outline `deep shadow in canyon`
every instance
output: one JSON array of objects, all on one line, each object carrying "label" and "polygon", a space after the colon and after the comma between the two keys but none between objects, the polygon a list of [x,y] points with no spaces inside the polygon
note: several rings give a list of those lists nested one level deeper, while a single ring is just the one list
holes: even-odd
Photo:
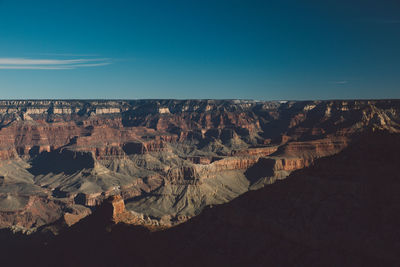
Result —
[{"label": "deep shadow in canyon", "polygon": [[57,174],[59,173],[72,174],[83,169],[87,168],[89,169],[94,167],[94,160],[91,154],[86,152],[81,152],[73,151],[66,149],[57,149],[57,150],[49,152],[44,151],[36,155],[33,159],[31,163],[32,167],[28,170],[34,175],[45,175],[49,173]]}]

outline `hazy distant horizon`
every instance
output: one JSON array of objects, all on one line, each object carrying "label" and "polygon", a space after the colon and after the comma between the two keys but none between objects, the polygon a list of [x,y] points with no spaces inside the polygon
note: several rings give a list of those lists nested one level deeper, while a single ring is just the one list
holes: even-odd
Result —
[{"label": "hazy distant horizon", "polygon": [[266,102],[296,102],[319,101],[400,101],[400,98],[366,98],[330,99],[263,99],[258,99],[230,98],[232,99],[226,98],[139,98],[135,99],[123,98],[91,98],[93,99],[85,98],[47,98],[38,99],[18,98],[10,98],[8,99],[4,98],[0,100],[1,101],[175,101],[173,100],[180,101],[234,101],[243,101]]}]

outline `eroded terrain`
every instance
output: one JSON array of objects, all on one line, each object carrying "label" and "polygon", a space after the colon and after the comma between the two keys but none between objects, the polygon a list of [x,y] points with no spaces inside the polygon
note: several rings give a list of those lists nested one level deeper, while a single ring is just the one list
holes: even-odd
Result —
[{"label": "eroded terrain", "polygon": [[269,102],[238,100],[148,100],[123,101],[0,101],[0,227],[28,233],[48,227],[56,232],[60,227],[71,226],[90,214],[107,198],[114,195],[124,201],[125,209],[117,218],[122,222],[150,227],[170,227],[201,213],[204,207],[228,202],[248,191],[257,189],[286,177],[292,172],[312,165],[316,159],[336,154],[344,149],[364,132],[382,130],[393,133],[400,132],[400,101],[390,100],[368,101],[335,101]]}]

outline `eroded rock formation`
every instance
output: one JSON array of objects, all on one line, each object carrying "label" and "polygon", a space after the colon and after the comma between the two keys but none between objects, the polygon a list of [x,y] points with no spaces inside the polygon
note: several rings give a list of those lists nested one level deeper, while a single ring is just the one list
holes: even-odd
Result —
[{"label": "eroded rock formation", "polygon": [[[338,154],[315,160],[312,166],[292,172],[286,179],[257,190],[248,192],[225,204],[205,208],[201,214],[182,224],[158,232],[160,226],[154,225],[151,230],[129,224],[148,225],[157,221],[139,214],[133,214],[124,208],[124,201],[118,194],[108,198],[90,215],[55,236],[49,236],[39,231],[28,236],[0,230],[2,262],[4,266],[105,266],[198,266],[399,266],[400,214],[400,153],[400,135],[377,131],[362,133]],[[275,171],[276,160],[271,158],[261,158],[254,166],[248,169],[248,175],[265,175],[265,170]],[[171,217],[165,216],[162,221],[169,221]]]},{"label": "eroded rock formation", "polygon": [[279,179],[285,178],[293,171],[310,166],[317,158],[329,156],[340,152],[365,131],[382,130],[395,133],[400,131],[400,101],[391,100],[371,101],[336,101],[270,102],[239,100],[146,100],[124,101],[0,101],[0,227],[17,229],[30,232],[62,221],[71,226],[86,216],[110,196],[119,196],[119,203],[125,205],[123,215],[119,220],[154,227],[168,227],[179,223],[199,214],[205,206],[225,203],[252,189],[258,189]]}]

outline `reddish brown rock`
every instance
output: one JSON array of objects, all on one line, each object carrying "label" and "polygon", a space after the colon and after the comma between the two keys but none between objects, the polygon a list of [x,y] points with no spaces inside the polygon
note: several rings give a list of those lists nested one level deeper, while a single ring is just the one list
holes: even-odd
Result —
[{"label": "reddish brown rock", "polygon": [[110,198],[112,199],[110,200],[113,208],[113,218],[115,222],[117,222],[121,220],[123,216],[126,212],[125,208],[124,201],[120,195],[116,195]]}]

